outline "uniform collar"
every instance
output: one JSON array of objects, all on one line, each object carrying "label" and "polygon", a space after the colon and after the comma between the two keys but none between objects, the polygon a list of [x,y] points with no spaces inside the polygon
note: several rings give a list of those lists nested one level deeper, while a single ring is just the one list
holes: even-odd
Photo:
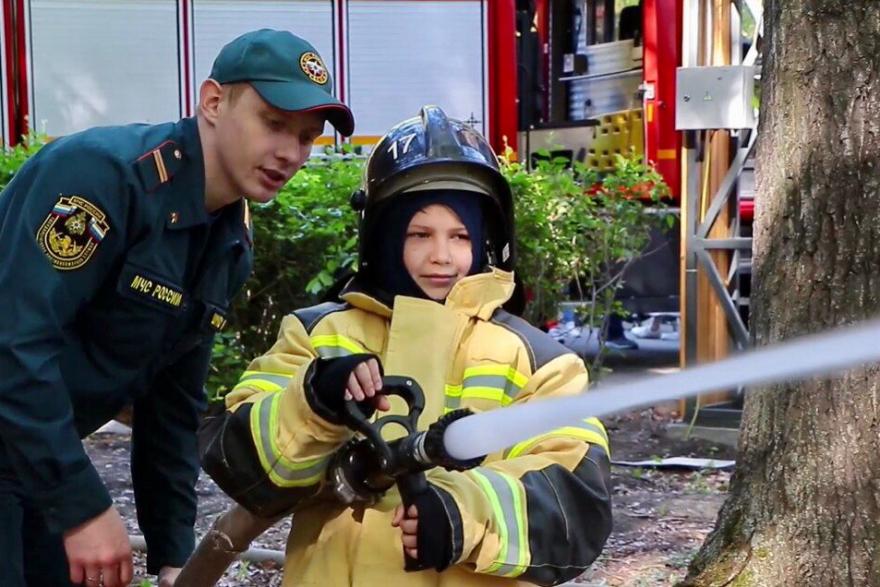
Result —
[{"label": "uniform collar", "polygon": [[[491,267],[490,271],[469,276],[456,283],[445,301],[447,307],[473,317],[486,320],[513,295],[514,287],[513,273]],[[355,275],[339,296],[345,301],[357,308],[388,318],[393,314],[391,308],[366,290]]]},{"label": "uniform collar", "polygon": [[196,117],[181,119],[175,126],[173,137],[178,144],[183,157],[179,171],[172,180],[177,184],[166,214],[166,227],[172,230],[187,229],[200,224],[207,224],[211,218],[205,209],[205,174],[203,153]]},{"label": "uniform collar", "polygon": [[205,176],[203,152],[196,118],[192,117],[183,119],[174,125],[170,140],[158,147],[161,156],[169,161],[167,165],[176,164],[172,181],[176,182],[166,207],[166,227],[171,230],[187,229],[213,221],[215,225],[224,225],[233,236],[252,246],[252,224],[248,205],[244,197],[216,211],[214,219],[205,209]]}]

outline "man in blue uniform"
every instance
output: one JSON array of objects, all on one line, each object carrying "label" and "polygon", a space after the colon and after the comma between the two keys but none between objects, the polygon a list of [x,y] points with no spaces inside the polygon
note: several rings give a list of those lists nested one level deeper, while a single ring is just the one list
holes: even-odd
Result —
[{"label": "man in blue uniform", "polygon": [[56,140],[31,157],[0,196],[0,428],[0,583],[4,587],[78,585],[116,587],[131,582],[132,558],[125,527],[80,441],[126,406],[133,404],[132,473],[139,523],[148,545],[147,569],[168,586],[193,549],[198,467],[196,428],[205,402],[203,390],[214,334],[225,326],[228,305],[250,274],[253,254],[247,201],[269,202],[304,163],[327,120],[343,135],[351,135],[354,123],[350,110],[333,97],[329,71],[312,45],[289,33],[263,29],[243,35],[221,49],[210,76],[201,86],[197,117],[167,124],[96,128]]}]

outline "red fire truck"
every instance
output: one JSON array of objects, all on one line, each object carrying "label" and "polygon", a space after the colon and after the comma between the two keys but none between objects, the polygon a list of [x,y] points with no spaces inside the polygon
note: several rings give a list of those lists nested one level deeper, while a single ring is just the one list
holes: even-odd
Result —
[{"label": "red fire truck", "polygon": [[[357,118],[356,144],[369,144],[401,118],[415,114],[424,103],[441,104],[451,116],[467,119],[498,142],[504,131],[516,137],[516,119],[489,113],[516,111],[503,103],[516,101],[515,18],[514,1],[461,0],[3,0],[2,23],[2,119],[4,140],[13,142],[30,127],[57,137],[93,125],[172,120],[193,114],[200,82],[208,75],[214,57],[222,45],[244,31],[263,27],[289,29],[314,43],[332,72],[337,95],[352,106]],[[333,143],[339,137],[325,136],[321,143]]]},{"label": "red fire truck", "polygon": [[[614,154],[634,151],[653,163],[669,184],[676,206],[682,185],[681,134],[676,131],[676,69],[682,62],[683,6],[693,0],[4,0],[0,30],[0,118],[4,142],[13,144],[30,127],[54,137],[95,125],[172,120],[193,114],[200,82],[208,75],[213,58],[224,43],[243,31],[264,27],[288,29],[312,41],[333,73],[336,94],[353,108],[358,123],[352,143],[369,146],[394,123],[428,103],[440,104],[452,117],[468,120],[500,150],[508,143],[526,160],[539,149],[550,148],[597,168],[609,168]],[[672,238],[663,263],[656,255],[627,281],[662,290],[659,296],[674,298],[677,291],[678,239]],[[320,145],[337,143],[340,136],[322,136]],[[669,298],[666,309],[674,311],[676,302]]]},{"label": "red fire truck", "polygon": [[680,52],[680,0],[595,0],[4,0],[2,16],[2,131],[6,143],[13,143],[30,127],[57,137],[89,126],[134,121],[158,122],[192,114],[200,81],[208,74],[213,57],[223,43],[242,31],[263,26],[289,29],[311,40],[331,66],[338,95],[353,107],[359,123],[353,143],[370,144],[393,123],[427,103],[440,103],[452,116],[473,121],[500,150],[505,140],[520,151],[541,148],[553,141],[572,150],[573,155],[596,166],[607,166],[611,154],[632,147],[653,160],[676,194],[679,186],[678,135],[674,129],[674,80]]}]

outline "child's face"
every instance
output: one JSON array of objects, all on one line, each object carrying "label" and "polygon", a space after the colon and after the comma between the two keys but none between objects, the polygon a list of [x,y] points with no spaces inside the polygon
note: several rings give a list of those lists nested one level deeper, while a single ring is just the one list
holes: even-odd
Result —
[{"label": "child's face", "polygon": [[455,283],[467,275],[472,263],[472,247],[468,231],[457,215],[448,207],[437,204],[432,204],[416,213],[410,222],[406,232],[403,255],[405,267],[418,286],[433,300],[444,300]]}]

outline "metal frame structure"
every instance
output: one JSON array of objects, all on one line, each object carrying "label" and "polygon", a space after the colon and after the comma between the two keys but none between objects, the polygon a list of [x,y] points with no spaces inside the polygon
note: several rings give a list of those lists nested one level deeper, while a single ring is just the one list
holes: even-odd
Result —
[{"label": "metal frame structure", "polygon": [[[698,321],[699,315],[698,292],[699,274],[705,275],[723,311],[731,339],[737,350],[742,351],[750,346],[750,335],[737,307],[739,295],[735,288],[732,292],[727,284],[734,281],[742,252],[752,250],[752,237],[711,238],[710,234],[720,215],[738,189],[739,179],[754,150],[758,133],[755,127],[734,132],[732,138],[735,154],[723,179],[710,199],[704,218],[699,219],[703,178],[700,163],[704,163],[704,152],[709,143],[709,131],[687,131],[684,146],[687,175],[685,179],[687,188],[686,218],[683,227],[684,252],[685,332],[684,365],[695,365],[698,359]],[[712,46],[712,0],[684,0],[682,47],[682,67],[696,67],[710,62]],[[685,409],[685,419],[712,426],[738,426],[740,411],[735,402],[699,407],[698,400],[688,400]],[[742,61],[742,65],[753,65],[757,58],[757,41],[761,34],[762,14],[760,0],[744,0],[755,19],[756,31],[750,50]],[[733,250],[731,266],[727,279],[723,279],[710,253],[719,250]],[[730,0],[734,16],[731,20],[731,40],[740,39],[742,0]],[[739,64],[741,51],[738,44],[732,44],[730,63]],[[731,224],[731,234],[739,235],[739,219],[737,214]]]},{"label": "metal frame structure", "polygon": [[[690,365],[697,360],[697,279],[700,268],[704,271],[724,311],[734,341],[739,351],[749,347],[749,332],[736,307],[735,302],[708,251],[715,250],[751,250],[753,239],[746,237],[737,237],[714,239],[708,236],[722,209],[728,203],[747,160],[753,151],[757,135],[756,131],[749,131],[747,144],[737,149],[737,153],[724,179],[711,200],[711,204],[702,222],[697,222],[699,202],[697,197],[688,197],[688,211],[685,228],[686,298],[686,360]],[[700,178],[695,169],[699,161],[700,141],[696,137],[696,131],[689,131],[689,139],[686,143],[686,148],[689,173],[687,178],[689,194],[698,194],[700,189]]]}]

